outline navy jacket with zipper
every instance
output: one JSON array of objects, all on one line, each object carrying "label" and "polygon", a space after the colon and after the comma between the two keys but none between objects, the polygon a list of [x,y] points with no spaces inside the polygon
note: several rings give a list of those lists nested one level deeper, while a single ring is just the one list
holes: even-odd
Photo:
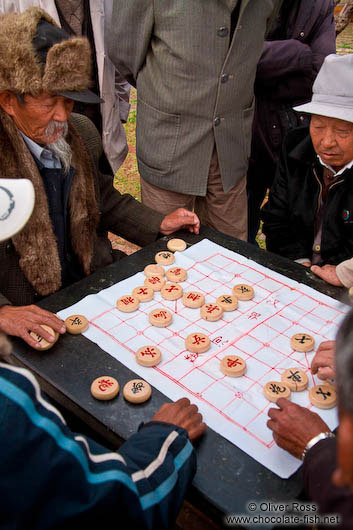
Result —
[{"label": "navy jacket with zipper", "polygon": [[[266,249],[294,260],[302,258],[311,258],[314,238],[314,224],[322,190],[320,175],[322,170],[311,141],[308,127],[302,127],[293,130],[285,137],[275,179],[270,191],[269,201],[262,209],[262,218],[264,222],[263,230],[266,235]],[[322,231],[321,250],[322,265],[327,263],[335,265],[353,256],[353,168],[344,171],[334,183],[330,185],[324,210]]]}]

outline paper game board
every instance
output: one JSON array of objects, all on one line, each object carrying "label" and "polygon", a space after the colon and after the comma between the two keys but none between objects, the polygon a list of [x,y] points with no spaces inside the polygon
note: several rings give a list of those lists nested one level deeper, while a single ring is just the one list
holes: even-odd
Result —
[{"label": "paper game board", "polygon": [[[220,320],[211,323],[200,318],[200,309],[185,308],[181,300],[167,302],[158,291],[151,302],[141,303],[139,309],[132,313],[122,313],[116,307],[116,300],[144,283],[145,275],[141,272],[94,295],[89,295],[74,305],[59,312],[61,319],[73,314],[84,314],[88,319],[90,324],[85,336],[173,400],[186,396],[198,406],[208,426],[229,440],[280,477],[287,478],[297,470],[301,462],[276,446],[271,431],[266,427],[268,409],[274,405],[264,397],[263,386],[270,380],[279,381],[285,368],[296,367],[306,371],[309,378],[309,388],[321,382],[308,370],[315,352],[322,341],[334,339],[340,322],[349,308],[337,301],[205,239],[182,252],[175,252],[176,262],[165,269],[176,265],[187,269],[188,277],[181,285],[185,291],[197,291],[203,293],[207,302],[215,302],[218,296],[231,293],[234,285],[244,283],[254,287],[255,295],[251,301],[241,301],[234,312],[225,312]],[[236,378],[223,375],[219,368],[220,360],[226,355],[239,355],[247,362],[247,370],[244,376]],[[154,368],[146,368],[136,363],[135,356],[137,349],[146,345],[156,345],[162,352],[162,362]],[[336,408],[329,410],[318,410],[310,404],[307,390],[302,392],[292,392],[291,400],[318,412],[332,430],[338,424]],[[211,349],[198,355],[185,350],[185,338],[194,331],[206,333],[211,339]],[[304,331],[315,338],[314,352],[302,353],[293,351],[290,345],[290,337]],[[173,313],[173,321],[168,328],[153,327],[148,320],[149,312],[156,307],[166,308]]]}]

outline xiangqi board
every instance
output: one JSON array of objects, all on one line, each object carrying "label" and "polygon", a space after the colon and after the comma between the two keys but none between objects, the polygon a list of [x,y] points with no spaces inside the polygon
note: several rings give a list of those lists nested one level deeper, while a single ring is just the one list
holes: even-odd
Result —
[{"label": "xiangqi board", "polygon": [[[321,341],[334,339],[340,322],[349,308],[335,300],[209,241],[204,240],[181,253],[176,253],[173,267],[183,267],[187,272],[187,279],[180,283],[184,291],[202,293],[206,303],[215,304],[219,296],[232,295],[233,287],[240,284],[251,286],[255,296],[249,300],[239,300],[235,311],[225,311],[218,321],[207,321],[200,317],[200,308],[185,307],[181,299],[173,301],[165,300],[157,290],[152,301],[141,303],[137,310],[131,313],[120,312],[116,307],[116,300],[144,283],[145,275],[141,272],[106,289],[95,295],[91,295],[57,314],[64,319],[71,314],[85,314],[90,324],[84,335],[174,401],[185,395],[198,406],[208,426],[235,444],[252,457],[281,477],[288,478],[302,463],[275,445],[271,432],[266,425],[268,409],[274,405],[265,398],[263,388],[268,381],[281,381],[281,375],[289,368],[296,367],[306,373],[309,381],[307,390],[291,393],[291,400],[320,414],[332,430],[338,424],[336,408],[322,411],[310,404],[308,390],[320,382],[310,371],[311,361]],[[162,355],[162,361],[155,367],[143,367],[136,362],[135,352],[146,344],[160,348]],[[246,373],[240,377],[229,377],[220,370],[220,361],[227,355],[238,356],[246,362]],[[192,333],[203,333],[209,337],[211,346],[205,353],[192,353],[185,348],[185,339]],[[309,352],[294,351],[289,340],[297,333],[306,333],[315,339],[315,348]],[[151,325],[148,316],[154,308],[162,308],[172,313],[173,319],[169,327],[159,328]]]}]

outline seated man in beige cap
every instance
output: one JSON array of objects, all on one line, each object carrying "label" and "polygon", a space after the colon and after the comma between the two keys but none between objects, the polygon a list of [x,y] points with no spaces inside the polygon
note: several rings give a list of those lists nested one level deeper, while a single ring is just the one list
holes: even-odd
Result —
[{"label": "seated man in beige cap", "polygon": [[142,205],[129,195],[122,195],[113,188],[111,176],[99,174],[98,167],[102,146],[97,131],[88,119],[79,115],[69,117],[75,100],[100,103],[100,99],[88,89],[90,85],[90,46],[85,38],[68,36],[43,10],[33,7],[22,13],[9,13],[0,16],[0,175],[9,178],[27,177],[34,185],[36,200],[34,212],[29,222],[22,232],[0,246],[0,330],[21,337],[33,347],[40,347],[29,333],[38,331],[49,343],[54,340],[39,325],[47,324],[59,333],[65,333],[63,322],[54,315],[31,304],[111,263],[120,257],[112,248],[107,236],[108,230],[140,245],[145,245],[155,240],[159,233],[168,234],[185,226],[194,233],[199,231],[199,220],[194,213],[180,208],[166,217]]},{"label": "seated man in beige cap", "polygon": [[313,86],[313,96],[311,102],[295,108],[295,110],[311,113],[311,120],[309,129],[305,127],[294,130],[285,138],[275,180],[271,189],[268,202],[263,209],[262,216],[264,223],[263,230],[266,235],[267,249],[310,267],[312,271],[331,283],[350,287],[353,283],[353,200],[353,55],[329,55],[325,60]]}]

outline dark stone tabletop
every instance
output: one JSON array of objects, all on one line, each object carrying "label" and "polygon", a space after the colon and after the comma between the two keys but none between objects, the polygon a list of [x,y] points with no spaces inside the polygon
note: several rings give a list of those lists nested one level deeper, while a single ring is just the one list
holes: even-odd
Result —
[{"label": "dark stone tabletop", "polygon": [[[157,409],[169,399],[155,388],[149,401],[137,406],[126,402],[121,394],[112,402],[97,401],[90,395],[90,384],[98,375],[110,375],[117,378],[121,387],[137,375],[85,337],[65,334],[50,351],[41,353],[32,349],[22,341],[14,339],[14,361],[29,368],[38,378],[43,389],[56,401],[82,420],[107,443],[116,447],[134,433],[141,422],[150,420]],[[221,517],[225,514],[236,513],[247,513],[246,506],[250,500],[258,501],[279,502],[295,499],[301,490],[301,474],[300,470],[287,480],[281,479],[220,435],[208,428],[206,435],[197,443],[198,469],[188,499],[212,516]],[[96,293],[144,269],[147,264],[154,262],[155,252],[166,249],[166,236],[140,251],[43,300],[39,305],[55,313],[77,302],[87,295]],[[300,265],[208,228],[203,227],[199,236],[181,231],[172,237],[181,237],[191,245],[205,237],[231,250],[244,255],[267,267],[338,299],[346,296],[343,289],[330,286]]]}]

